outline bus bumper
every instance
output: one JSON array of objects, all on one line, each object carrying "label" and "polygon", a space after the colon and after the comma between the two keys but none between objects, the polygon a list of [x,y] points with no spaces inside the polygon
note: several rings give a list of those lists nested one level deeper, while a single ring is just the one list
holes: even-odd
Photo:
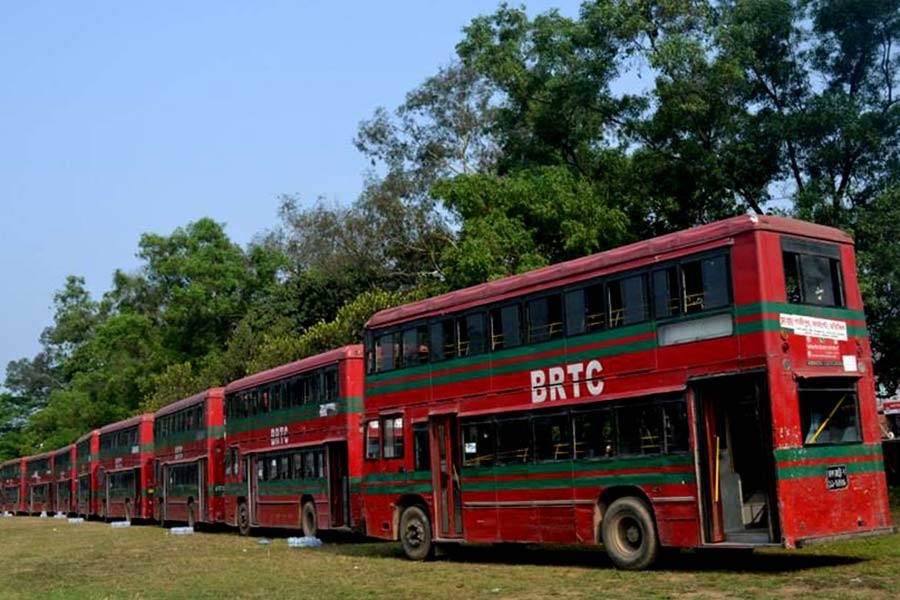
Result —
[{"label": "bus bumper", "polygon": [[886,535],[890,535],[896,533],[896,527],[884,527],[868,530],[831,535],[796,539],[793,545],[797,548],[802,548],[806,546],[815,545],[826,543]]}]

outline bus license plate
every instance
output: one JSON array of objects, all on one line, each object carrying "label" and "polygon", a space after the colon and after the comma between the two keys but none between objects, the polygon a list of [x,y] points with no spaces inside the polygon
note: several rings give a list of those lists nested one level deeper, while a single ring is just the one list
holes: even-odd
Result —
[{"label": "bus license plate", "polygon": [[828,490],[837,490],[847,488],[849,483],[846,467],[845,465],[827,467],[826,474],[826,486]]}]

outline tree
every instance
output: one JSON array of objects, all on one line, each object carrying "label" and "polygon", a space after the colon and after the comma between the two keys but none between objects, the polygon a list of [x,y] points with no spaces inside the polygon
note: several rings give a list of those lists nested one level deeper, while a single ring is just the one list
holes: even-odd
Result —
[{"label": "tree", "polygon": [[467,286],[591,253],[618,245],[629,239],[627,217],[615,204],[619,196],[616,182],[593,182],[561,166],[523,170],[507,177],[484,175],[463,175],[437,183],[433,191],[459,217],[462,224],[457,243],[447,249],[444,258],[447,281],[453,288]]}]

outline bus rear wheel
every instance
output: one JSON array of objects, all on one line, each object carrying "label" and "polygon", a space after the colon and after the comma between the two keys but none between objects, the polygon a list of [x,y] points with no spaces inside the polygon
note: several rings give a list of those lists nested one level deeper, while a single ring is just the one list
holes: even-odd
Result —
[{"label": "bus rear wheel", "polygon": [[316,537],[317,533],[317,514],[314,502],[307,501],[309,502],[304,503],[301,510],[301,526],[304,537]]},{"label": "bus rear wheel", "polygon": [[659,550],[659,546],[654,518],[650,510],[644,502],[634,497],[623,497],[614,501],[604,514],[601,527],[602,541],[608,555],[617,568],[625,570],[640,570],[648,568],[656,559]]},{"label": "bus rear wheel", "polygon": [[237,525],[240,535],[247,536],[250,534],[250,530],[249,511],[246,502],[239,502],[237,509]]},{"label": "bus rear wheel", "polygon": [[405,554],[409,559],[419,561],[433,558],[435,552],[430,521],[424,509],[420,506],[414,505],[405,509],[401,515],[399,536]]}]

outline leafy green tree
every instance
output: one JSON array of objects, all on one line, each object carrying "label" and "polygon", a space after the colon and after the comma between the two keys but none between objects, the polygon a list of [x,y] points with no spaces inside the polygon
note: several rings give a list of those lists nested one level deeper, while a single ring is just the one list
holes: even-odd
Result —
[{"label": "leafy green tree", "polygon": [[447,207],[460,217],[461,225],[458,242],[446,251],[444,258],[448,284],[454,288],[466,286],[587,254],[618,245],[629,239],[627,218],[621,209],[615,206],[618,196],[615,182],[605,184],[580,177],[564,166],[526,169],[507,177],[484,175],[459,176],[437,183],[433,192],[444,201]]}]

